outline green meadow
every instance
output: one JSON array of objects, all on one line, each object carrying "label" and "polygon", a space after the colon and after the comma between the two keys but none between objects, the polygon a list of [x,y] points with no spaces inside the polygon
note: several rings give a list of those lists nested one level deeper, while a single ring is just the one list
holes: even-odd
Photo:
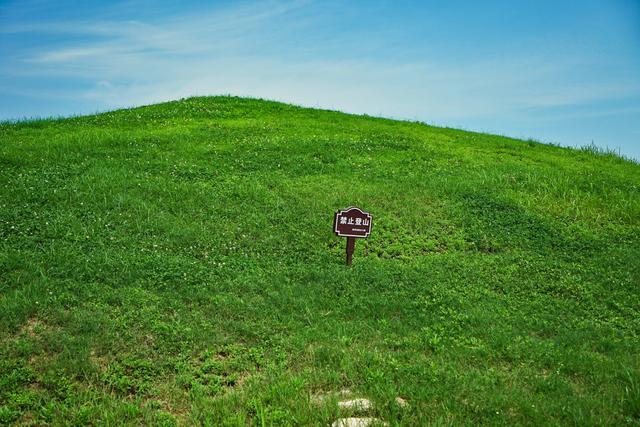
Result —
[{"label": "green meadow", "polygon": [[[82,117],[0,123],[0,424],[37,425],[329,425],[342,416],[372,416],[391,425],[640,425],[640,164],[591,147],[579,150],[485,134],[235,97],[202,97]],[[373,215],[372,236],[357,241],[352,268],[344,266],[345,239],[332,234],[333,212],[355,204]],[[335,398],[318,401],[315,397],[347,390],[374,403],[370,410],[339,410]]]}]

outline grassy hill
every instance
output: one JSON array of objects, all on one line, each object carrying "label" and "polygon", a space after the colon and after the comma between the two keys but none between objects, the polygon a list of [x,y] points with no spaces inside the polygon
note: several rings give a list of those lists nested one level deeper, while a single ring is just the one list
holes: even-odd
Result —
[{"label": "grassy hill", "polygon": [[[331,400],[318,403],[314,396],[346,389],[375,403],[369,414],[395,425],[448,424],[633,424],[640,424],[640,165],[595,150],[575,150],[490,135],[234,97],[196,98],[77,118],[0,124],[0,423],[99,424],[326,425],[344,414]],[[353,268],[344,266],[344,240],[331,234],[333,211],[356,204],[374,215],[371,238],[357,242]],[[394,402],[398,395],[410,404],[403,409]]]}]

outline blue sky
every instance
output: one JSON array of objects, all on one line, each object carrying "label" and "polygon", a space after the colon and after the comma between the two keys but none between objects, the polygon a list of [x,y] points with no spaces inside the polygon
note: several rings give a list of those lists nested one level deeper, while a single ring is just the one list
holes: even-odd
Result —
[{"label": "blue sky", "polygon": [[252,96],[351,112],[422,121],[435,124],[577,146],[593,143],[640,160],[640,0],[432,1],[406,2],[259,1],[93,1],[0,0],[0,119],[80,114],[151,103],[193,95],[226,94]]}]

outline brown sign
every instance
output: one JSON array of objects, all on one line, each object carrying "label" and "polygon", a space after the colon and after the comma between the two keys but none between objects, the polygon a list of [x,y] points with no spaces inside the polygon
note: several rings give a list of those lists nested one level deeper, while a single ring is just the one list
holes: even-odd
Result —
[{"label": "brown sign", "polygon": [[346,248],[346,262],[349,267],[352,263],[352,258],[355,248],[355,242],[356,238],[364,238],[368,237],[371,231],[372,223],[372,218],[370,214],[356,207],[350,207],[335,213],[333,226],[334,231],[338,236],[347,237]]},{"label": "brown sign", "polygon": [[368,237],[371,231],[371,215],[356,207],[351,207],[337,212],[334,219],[334,231],[338,236],[364,238]]}]

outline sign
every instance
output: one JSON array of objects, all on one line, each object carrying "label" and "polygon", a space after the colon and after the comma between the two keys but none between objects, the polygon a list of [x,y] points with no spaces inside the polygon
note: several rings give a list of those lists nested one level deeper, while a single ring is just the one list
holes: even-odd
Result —
[{"label": "sign", "polygon": [[365,238],[369,236],[371,229],[371,215],[356,207],[351,207],[337,212],[334,219],[334,231],[338,236],[345,237],[350,237]]},{"label": "sign", "polygon": [[352,256],[355,249],[355,238],[365,238],[370,235],[372,224],[372,218],[370,214],[356,207],[349,207],[349,208],[335,212],[333,227],[335,233],[341,237],[347,237],[346,248],[346,263],[350,266],[352,262]]}]

